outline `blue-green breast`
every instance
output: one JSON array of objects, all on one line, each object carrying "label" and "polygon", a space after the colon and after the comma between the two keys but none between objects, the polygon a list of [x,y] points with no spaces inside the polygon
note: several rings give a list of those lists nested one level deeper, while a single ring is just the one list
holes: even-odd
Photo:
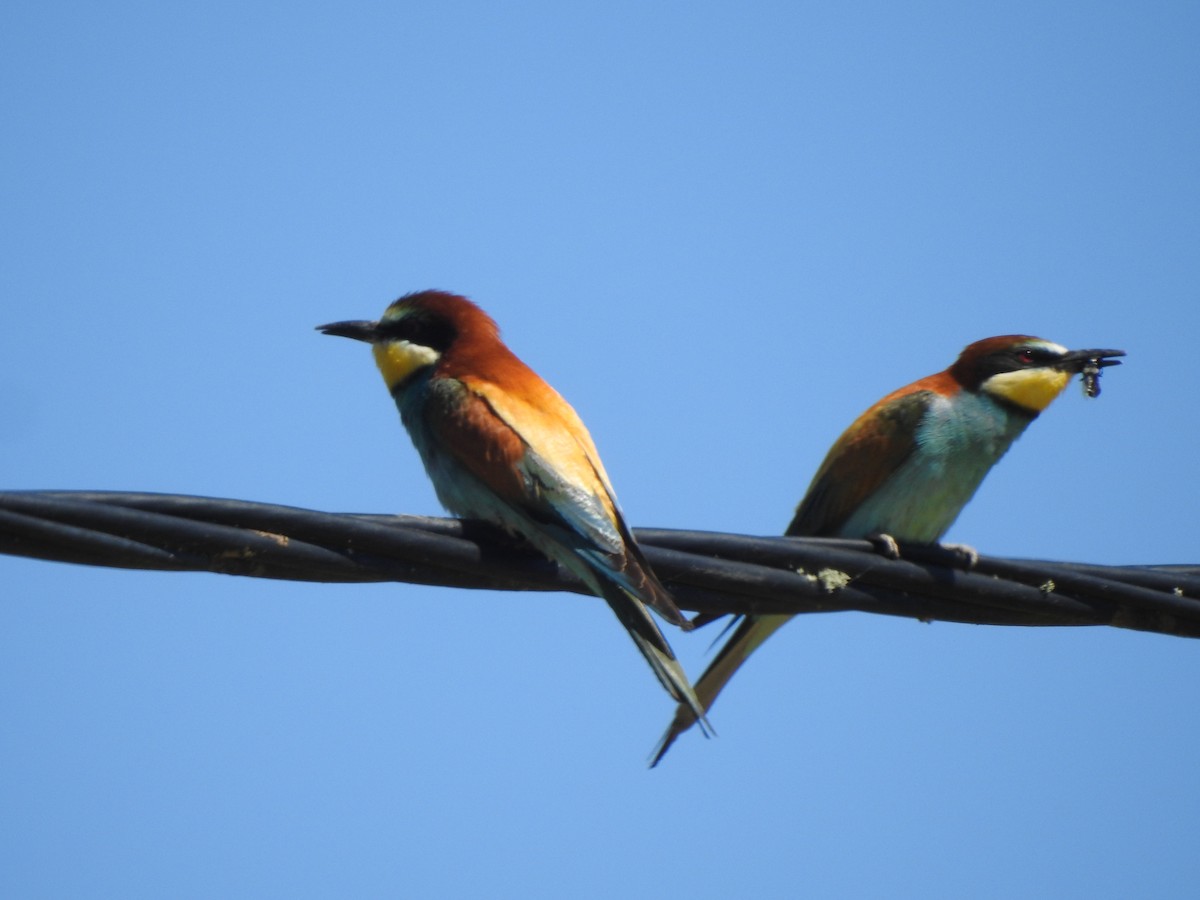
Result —
[{"label": "blue-green breast", "polygon": [[843,537],[861,537],[885,532],[902,541],[933,542],[941,538],[976,491],[985,476],[1035,416],[999,404],[985,395],[964,391],[950,397],[929,392],[925,413],[915,429],[913,449],[893,473],[854,511],[836,533]]}]

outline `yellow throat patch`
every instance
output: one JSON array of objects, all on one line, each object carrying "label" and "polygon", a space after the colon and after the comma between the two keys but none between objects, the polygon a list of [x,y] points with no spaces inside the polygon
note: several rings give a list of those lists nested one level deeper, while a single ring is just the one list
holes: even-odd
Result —
[{"label": "yellow throat patch", "polygon": [[441,354],[429,347],[404,341],[386,341],[373,345],[373,354],[377,365],[390,391],[408,379],[416,370],[436,363]]},{"label": "yellow throat patch", "polygon": [[988,378],[981,386],[982,390],[1028,410],[1040,413],[1058,396],[1070,381],[1073,374],[1051,368],[1042,367],[1001,373]]}]

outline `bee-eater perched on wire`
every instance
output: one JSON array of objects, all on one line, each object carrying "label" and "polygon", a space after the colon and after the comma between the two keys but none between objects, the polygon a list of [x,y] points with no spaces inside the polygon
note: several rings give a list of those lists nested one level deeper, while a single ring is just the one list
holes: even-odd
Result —
[{"label": "bee-eater perched on wire", "polygon": [[[894,546],[895,540],[923,543],[937,542],[949,528],[987,474],[1030,423],[1062,392],[1074,374],[1083,373],[1087,395],[1096,396],[1099,368],[1119,364],[1120,350],[1068,350],[1060,345],[1031,336],[1009,335],[985,339],[967,346],[949,369],[919,380],[882,398],[855,420],[830,449],[787,529],[785,535],[881,539]],[[751,615],[743,618],[695,686],[706,711],[748,656],[791,617],[787,615]],[[659,761],[676,738],[696,721],[690,708],[681,707],[655,751],[651,765]]]},{"label": "bee-eater perched on wire", "polygon": [[503,344],[495,321],[465,297],[437,291],[424,291],[404,296],[388,307],[379,321],[349,321],[320,326],[321,332],[370,342],[378,366],[442,504],[455,515],[489,521],[520,537],[575,575],[611,607],[669,694],[703,721],[704,712],[680,664],[646,606],[652,607],[673,625],[690,626],[647,563],[623,519],[611,485],[589,433],[571,406]]}]

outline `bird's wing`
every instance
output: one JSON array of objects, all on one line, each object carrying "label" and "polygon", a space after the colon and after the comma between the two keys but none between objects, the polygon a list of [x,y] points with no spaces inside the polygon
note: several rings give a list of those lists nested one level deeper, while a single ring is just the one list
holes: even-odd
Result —
[{"label": "bird's wing", "polygon": [[[461,413],[431,423],[444,445],[489,486],[500,485],[503,499],[527,511],[539,521],[564,525],[574,531],[590,545],[609,553],[621,553],[623,542],[617,524],[619,518],[616,503],[587,431],[569,406],[554,393],[550,404],[544,395],[535,404],[486,380],[461,376],[467,402],[457,405]],[[480,453],[480,437],[486,435],[482,443],[491,444],[502,434],[506,449],[498,459]]]},{"label": "bird's wing", "polygon": [[686,622],[669,593],[655,577],[628,528],[592,438],[573,408],[545,383],[538,380],[540,390],[533,403],[484,381],[468,382],[468,387],[484,400],[497,416],[519,434],[528,449],[521,464],[533,489],[533,497],[525,497],[545,519],[547,510],[585,540],[583,545],[573,542],[574,548],[598,569],[634,596],[652,606],[670,622],[683,626]]},{"label": "bird's wing", "polygon": [[836,441],[819,469],[785,533],[791,536],[835,536],[860,505],[878,489],[886,479],[902,466],[915,449],[918,426],[935,394],[929,390],[917,390],[900,396],[893,394],[885,397],[861,415]]},{"label": "bird's wing", "polygon": [[650,604],[674,624],[687,623],[674,601],[651,572],[625,526],[591,440],[576,414],[551,388],[537,406],[485,380],[460,375],[454,403],[430,403],[426,409],[427,423],[442,447],[516,513],[525,537],[581,578],[609,604],[665,688],[677,702],[686,705],[708,731],[704,712],[685,674],[645,604]]},{"label": "bird's wing", "polygon": [[453,391],[452,402],[432,402],[425,407],[428,424],[443,448],[511,507],[537,523],[541,531],[553,537],[562,548],[575,554],[594,572],[657,610],[671,623],[683,625],[687,622],[671,597],[651,571],[625,523],[591,437],[573,409],[544,382],[523,383],[524,393],[533,394],[531,399],[503,389],[489,380],[462,374],[441,390]]}]

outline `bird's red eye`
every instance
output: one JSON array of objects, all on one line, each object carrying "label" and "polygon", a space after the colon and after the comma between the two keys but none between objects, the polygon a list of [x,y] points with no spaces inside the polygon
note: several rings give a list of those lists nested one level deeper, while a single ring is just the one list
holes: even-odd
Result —
[{"label": "bird's red eye", "polygon": [[1026,349],[1021,351],[1018,355],[1018,359],[1025,364],[1032,364],[1035,360],[1035,354],[1030,350]]}]

